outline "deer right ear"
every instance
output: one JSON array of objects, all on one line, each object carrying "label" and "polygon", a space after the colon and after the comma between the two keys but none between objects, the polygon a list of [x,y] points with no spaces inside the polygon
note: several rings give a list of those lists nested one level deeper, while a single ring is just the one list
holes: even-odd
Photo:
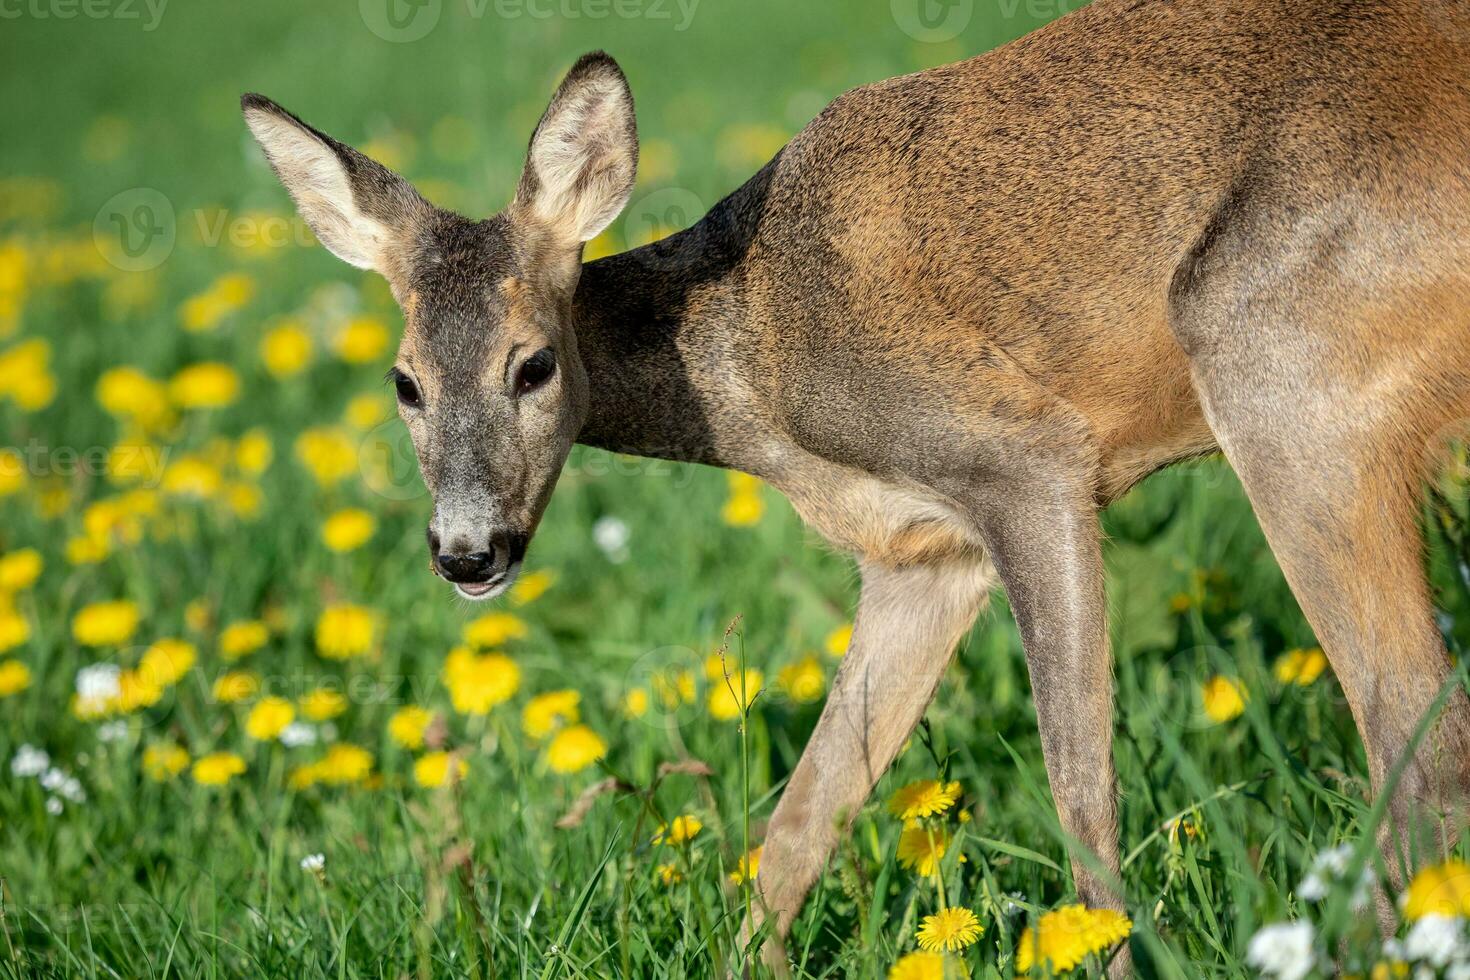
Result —
[{"label": "deer right ear", "polygon": [[596,237],[618,216],[630,197],[636,176],[638,143],[632,93],[618,64],[603,52],[594,52],[580,58],[561,83],[532,136],[525,166],[513,207],[543,227],[559,245],[573,249]]},{"label": "deer right ear", "polygon": [[300,214],[324,246],[347,263],[387,275],[392,249],[402,243],[430,207],[408,182],[372,159],[316,130],[269,99],[253,93],[242,96],[241,105],[245,120],[257,142],[264,150],[273,169],[294,200]]}]

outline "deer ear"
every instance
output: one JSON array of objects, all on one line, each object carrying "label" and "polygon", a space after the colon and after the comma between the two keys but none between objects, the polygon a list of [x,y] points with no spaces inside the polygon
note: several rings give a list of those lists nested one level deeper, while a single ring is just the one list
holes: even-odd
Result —
[{"label": "deer ear", "polygon": [[240,100],[245,120],[276,174],[293,198],[300,214],[326,248],[349,264],[387,274],[393,248],[402,244],[431,206],[401,177],[362,154],[315,129],[264,96],[246,93]]},{"label": "deer ear", "polygon": [[580,58],[560,85],[533,134],[513,208],[542,225],[559,244],[571,247],[594,238],[614,220],[629,200],[636,176],[638,143],[632,95],[626,79],[616,62],[603,52],[594,52]]}]

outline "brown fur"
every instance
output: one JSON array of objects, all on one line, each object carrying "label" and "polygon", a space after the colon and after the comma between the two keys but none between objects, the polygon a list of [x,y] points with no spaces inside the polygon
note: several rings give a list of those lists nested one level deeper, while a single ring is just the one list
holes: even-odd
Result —
[{"label": "brown fur", "polygon": [[[1006,587],[1025,643],[1047,767],[1063,826],[1107,873],[1073,862],[1078,895],[1091,905],[1121,902],[1111,749],[1111,676],[1096,512],[1157,467],[1221,448],[1238,471],[1287,577],[1342,680],[1380,784],[1449,674],[1422,566],[1417,495],[1435,451],[1470,411],[1470,21],[1452,5],[1350,0],[1100,0],[979,59],[862,87],[837,99],[758,174],[683,234],[568,272],[568,230],[624,199],[637,138],[610,60],[598,55],[577,64],[538,129],[585,141],[564,217],[537,197],[536,144],[511,213],[481,224],[427,211],[407,223],[385,275],[415,284],[404,351],[451,393],[471,381],[455,365],[490,371],[503,325],[535,318],[557,348],[568,379],[545,403],[564,442],[538,453],[526,438],[460,475],[497,486],[502,507],[532,528],[571,438],[621,451],[735,467],[766,477],[832,542],[857,554],[865,578],[854,638],[818,727],[771,822],[760,878],[764,909],[784,932],[842,830],[917,721],[996,572]],[[1417,835],[1424,811],[1457,806],[1470,788],[1470,703],[1457,691],[1393,797],[1391,833]],[[478,420],[419,423],[422,446],[487,432],[505,395],[483,397]],[[413,196],[375,176],[352,184],[368,214],[388,222]],[[557,108],[598,99],[583,136]],[[424,264],[447,240],[468,242],[457,263]],[[545,492],[502,488],[504,467]]]}]

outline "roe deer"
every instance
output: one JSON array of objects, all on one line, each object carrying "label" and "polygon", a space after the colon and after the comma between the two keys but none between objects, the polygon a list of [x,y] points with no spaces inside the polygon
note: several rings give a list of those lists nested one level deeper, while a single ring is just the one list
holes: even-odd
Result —
[{"label": "roe deer", "polygon": [[[744,470],[768,480],[828,541],[855,554],[863,575],[854,636],[814,733],[770,822],[759,881],[763,910],[783,935],[849,821],[920,719],[956,646],[999,577],[1021,630],[1052,793],[1072,845],[1075,891],[1089,905],[1120,906],[1110,663],[1098,511],[1161,466],[1221,449],[1239,474],[1272,548],[1346,691],[1380,787],[1451,674],[1422,566],[1421,482],[1470,409],[1470,10],[1450,0],[1100,0],[983,57],[859,88],[839,97],[758,173],[690,228],[661,243],[582,265],[582,246],[615,219],[634,186],[638,142],[630,89],[616,62],[599,52],[579,60],[536,126],[514,200],[496,216],[476,222],[431,206],[398,176],[256,94],[243,97],[246,121],[320,242],[346,261],[385,275],[407,321],[393,377],[434,505],[428,536],[436,571],[469,597],[495,596],[509,586],[573,442]],[[1386,832],[1401,833],[1458,810],[1470,783],[1470,702],[1456,689],[1397,784]]]}]

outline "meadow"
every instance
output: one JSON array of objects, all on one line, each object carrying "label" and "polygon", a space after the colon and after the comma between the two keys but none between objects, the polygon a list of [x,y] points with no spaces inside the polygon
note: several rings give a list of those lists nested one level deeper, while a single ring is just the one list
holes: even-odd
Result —
[{"label": "meadow", "polygon": [[[488,606],[456,601],[426,567],[428,502],[384,382],[401,320],[382,282],[341,265],[311,240],[240,122],[239,93],[259,91],[416,181],[435,203],[480,216],[505,204],[528,137],[559,76],[581,52],[604,47],[621,61],[637,96],[644,155],[632,207],[589,251],[606,255],[684,227],[756,169],[828,101],[851,86],[978,54],[1067,11],[1065,2],[795,4],[706,0],[449,0],[226,4],[34,1],[5,8],[0,43],[0,510],[0,975],[20,977],[708,977],[743,961],[736,935],[758,867],[758,839],[843,655],[857,588],[852,562],[815,541],[776,492],[738,475],[577,449],[510,597]],[[1049,796],[1019,640],[1001,594],[961,648],[922,727],[862,813],[798,921],[790,945],[796,976],[925,978],[1099,971],[1125,934],[1142,977],[1470,976],[1470,871],[1451,854],[1423,854],[1398,938],[1384,943],[1359,911],[1364,874],[1380,877],[1363,752],[1344,699],[1225,462],[1214,458],[1153,476],[1106,514],[1128,920],[1077,924],[1063,839]],[[1429,557],[1447,641],[1457,654],[1470,639],[1470,466],[1462,452],[1426,504]]]}]

